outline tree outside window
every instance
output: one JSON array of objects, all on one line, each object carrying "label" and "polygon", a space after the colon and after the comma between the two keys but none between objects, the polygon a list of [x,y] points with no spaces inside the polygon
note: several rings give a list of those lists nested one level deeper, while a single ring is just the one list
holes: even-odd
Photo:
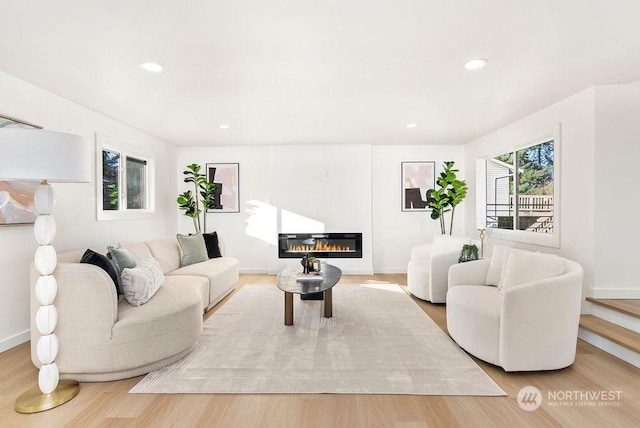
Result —
[{"label": "tree outside window", "polygon": [[486,185],[486,223],[489,228],[516,230],[550,234],[554,233],[554,141],[550,140],[514,152],[506,153],[494,157],[486,161],[486,172],[487,176]]}]

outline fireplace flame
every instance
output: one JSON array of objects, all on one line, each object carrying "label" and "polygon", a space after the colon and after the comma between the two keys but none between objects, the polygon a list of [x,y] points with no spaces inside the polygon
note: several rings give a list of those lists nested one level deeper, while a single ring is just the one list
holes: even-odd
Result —
[{"label": "fireplace flame", "polygon": [[329,243],[318,240],[315,244],[311,245],[299,245],[289,244],[288,249],[289,252],[351,252],[355,251],[348,246],[343,246]]}]

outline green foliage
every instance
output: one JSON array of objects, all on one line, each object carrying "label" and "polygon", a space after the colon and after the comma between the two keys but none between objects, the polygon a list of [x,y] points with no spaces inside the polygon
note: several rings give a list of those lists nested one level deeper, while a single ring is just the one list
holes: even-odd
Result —
[{"label": "green foliage", "polygon": [[[516,152],[518,161],[519,185],[518,193],[522,195],[553,195],[554,142],[548,141]],[[514,152],[498,155],[494,158],[513,166]],[[510,194],[514,195],[514,184],[513,179],[509,180],[509,188]]]},{"label": "green foliage", "polygon": [[204,174],[200,174],[201,166],[196,164],[187,165],[187,170],[183,171],[185,183],[193,183],[194,187],[194,191],[188,190],[183,193],[178,195],[177,201],[179,208],[185,211],[185,215],[193,219],[195,231],[200,234],[201,230],[200,215],[203,211],[200,208],[201,203],[204,210],[204,232],[206,229],[206,213],[207,209],[212,208],[213,200],[213,196],[216,188],[215,184],[208,182]]},{"label": "green foliage", "polygon": [[470,261],[478,260],[478,247],[474,244],[464,244],[461,253],[458,260],[458,263],[462,263]]},{"label": "green foliage", "polygon": [[118,197],[119,193],[118,191],[118,187],[116,183],[111,183],[106,185],[106,201],[108,201],[108,208],[104,208],[102,209],[117,210],[118,208],[118,201],[119,201]]},{"label": "green foliage", "polygon": [[441,233],[446,235],[445,214],[451,212],[450,221],[449,234],[452,234],[453,221],[455,212],[455,207],[466,197],[467,191],[467,186],[465,180],[459,180],[456,173],[460,171],[454,168],[454,161],[446,161],[443,166],[443,170],[436,180],[436,188],[430,192],[427,198],[427,204],[432,210],[430,215],[432,219],[440,221]]}]

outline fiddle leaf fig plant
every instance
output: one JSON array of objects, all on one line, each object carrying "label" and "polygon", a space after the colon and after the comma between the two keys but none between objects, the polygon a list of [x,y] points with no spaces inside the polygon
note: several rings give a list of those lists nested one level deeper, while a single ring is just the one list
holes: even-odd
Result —
[{"label": "fiddle leaf fig plant", "polygon": [[436,188],[428,194],[427,204],[431,209],[431,218],[440,221],[441,233],[446,235],[446,229],[445,214],[449,212],[451,213],[450,217],[449,234],[452,234],[453,223],[456,206],[466,197],[467,191],[467,185],[465,181],[457,178],[458,169],[454,169],[454,161],[446,161],[443,166],[443,170],[436,180]]},{"label": "fiddle leaf fig plant", "polygon": [[[178,195],[177,200],[180,209],[185,211],[186,216],[192,218],[196,234],[202,231],[206,231],[206,213],[208,209],[213,207],[215,190],[216,185],[207,181],[205,174],[200,174],[201,166],[197,164],[187,165],[187,170],[183,171],[185,183],[193,183],[194,187],[194,191],[188,190]],[[200,216],[204,211],[204,229],[201,228]],[[199,206],[202,205],[203,210]]]}]

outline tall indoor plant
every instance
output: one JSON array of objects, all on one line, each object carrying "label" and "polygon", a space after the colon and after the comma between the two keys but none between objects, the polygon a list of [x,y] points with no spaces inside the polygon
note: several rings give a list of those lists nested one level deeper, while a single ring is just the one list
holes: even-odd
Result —
[{"label": "tall indoor plant", "polygon": [[[187,165],[187,170],[183,171],[185,183],[193,183],[194,191],[188,190],[178,195],[177,200],[180,209],[185,211],[186,216],[192,218],[196,233],[206,232],[207,210],[213,207],[216,185],[207,181],[206,174],[200,174],[201,166],[196,164]],[[201,228],[200,214],[204,212],[203,228]],[[202,210],[199,206],[202,205]]]},{"label": "tall indoor plant", "polygon": [[453,223],[456,206],[466,197],[467,189],[466,181],[458,179],[456,173],[460,171],[454,168],[454,161],[445,161],[443,165],[443,170],[436,180],[436,186],[429,194],[427,200],[428,207],[431,207],[431,218],[440,221],[441,233],[446,235],[446,229],[445,214],[450,213],[449,235],[452,234]]}]

